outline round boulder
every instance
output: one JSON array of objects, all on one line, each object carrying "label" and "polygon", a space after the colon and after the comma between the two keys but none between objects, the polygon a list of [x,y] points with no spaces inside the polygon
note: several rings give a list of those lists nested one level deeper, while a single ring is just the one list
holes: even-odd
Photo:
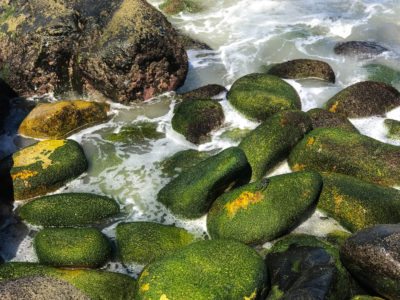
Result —
[{"label": "round boulder", "polygon": [[216,84],[208,84],[210,85],[203,86],[193,90],[183,93],[178,94],[183,100],[187,100],[206,99],[210,99],[215,97],[223,93],[227,92],[226,88],[220,85]]},{"label": "round boulder", "polygon": [[312,124],[313,129],[320,128],[338,128],[349,131],[358,133],[358,131],[354,125],[345,117],[341,115],[331,112],[327,110],[318,108],[315,108],[307,111],[307,115],[310,117]]},{"label": "round boulder", "polygon": [[342,42],[335,45],[334,50],[335,54],[345,56],[350,56],[357,57],[361,59],[366,59],[374,57],[390,50],[382,46],[375,42],[367,41],[348,41],[346,42]]}]

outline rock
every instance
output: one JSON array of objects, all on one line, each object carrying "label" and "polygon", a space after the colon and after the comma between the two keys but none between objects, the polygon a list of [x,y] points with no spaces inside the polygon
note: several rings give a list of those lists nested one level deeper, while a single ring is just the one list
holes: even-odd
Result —
[{"label": "rock", "polygon": [[353,232],[378,224],[400,223],[400,193],[397,189],[389,188],[363,181],[350,176],[332,173],[323,173],[323,187],[318,204],[318,208],[323,211],[336,220],[347,229]]},{"label": "rock", "polygon": [[116,238],[118,250],[122,262],[125,264],[137,263],[145,265],[155,260],[157,260],[178,250],[186,246],[194,241],[194,236],[184,229],[176,227],[147,222],[133,222],[131,223],[121,223],[117,226],[116,233]]},{"label": "rock", "polygon": [[109,105],[105,103],[92,102],[77,100],[73,101],[61,101],[54,103],[46,103],[37,105],[28,115],[21,124],[19,128],[19,133],[25,136],[44,139],[57,139],[66,137],[81,129],[107,120],[107,113],[109,110]]},{"label": "rock", "polygon": [[177,14],[182,12],[195,13],[199,12],[203,9],[202,8],[199,2],[200,1],[195,0],[166,0],[160,5],[160,9],[165,13],[169,15],[172,15]]},{"label": "rock", "polygon": [[350,299],[353,300],[385,300],[382,298],[373,296],[365,295],[357,295]]},{"label": "rock", "polygon": [[140,121],[132,125],[123,126],[118,133],[111,133],[104,136],[104,139],[113,142],[121,143],[126,144],[145,143],[146,141],[155,140],[165,137],[164,133],[157,131],[158,124],[156,123],[144,121]]},{"label": "rock", "polygon": [[388,131],[387,132],[387,137],[392,138],[390,139],[395,139],[399,140],[400,138],[400,121],[395,120],[391,119],[385,119],[384,123]]},{"label": "rock", "polygon": [[392,85],[400,83],[400,71],[396,70],[384,65],[378,64],[369,64],[362,67],[367,70],[368,74],[368,80],[371,81],[382,82],[387,84]]},{"label": "rock", "polygon": [[400,185],[400,171],[398,167],[400,164],[400,147],[383,143],[363,135],[339,129],[329,128],[321,128],[313,130],[309,133],[295,146],[290,155],[288,162],[293,171],[306,170],[313,170],[321,172],[334,172],[356,177],[363,180],[387,186]]},{"label": "rock", "polygon": [[116,102],[127,103],[140,100],[145,100],[163,92],[174,90],[183,84],[188,69],[187,54],[178,40],[178,35],[164,16],[144,0],[97,1],[87,0],[62,1],[46,0],[10,0],[0,5],[0,17],[3,21],[0,30],[0,49],[7,49],[0,54],[0,73],[3,73],[3,79],[22,96],[29,96],[53,92],[57,95],[72,90],[78,93],[100,93]]},{"label": "rock", "polygon": [[301,104],[299,96],[293,87],[281,79],[271,75],[254,73],[244,76],[235,81],[227,95],[227,98],[232,106],[248,118],[260,121],[264,121],[269,117],[278,112],[285,110],[301,110]]},{"label": "rock", "polygon": [[339,230],[335,230],[330,232],[326,235],[326,240],[331,244],[337,247],[338,247],[342,246],[347,239],[347,237],[348,239],[351,235],[352,234],[346,231]]},{"label": "rock", "polygon": [[256,180],[260,179],[273,167],[279,162],[287,157],[290,151],[304,136],[304,134],[312,129],[311,121],[305,112],[298,111],[284,111],[273,115],[246,136],[238,146],[244,151],[252,169],[252,180]]},{"label": "rock", "polygon": [[251,129],[247,129],[233,128],[235,129],[228,130],[221,134],[221,138],[229,140],[235,142],[241,142],[245,137],[249,135],[250,131],[251,132],[253,131]]},{"label": "rock", "polygon": [[9,86],[2,78],[2,75],[0,71],[0,133],[4,132],[3,131],[3,127],[5,120],[8,116],[10,111],[10,99],[14,98],[18,96]]},{"label": "rock", "polygon": [[85,294],[91,299],[122,299],[133,300],[134,298],[136,283],[133,278],[123,274],[96,270],[78,270],[58,269],[33,263],[12,262],[0,265],[0,281],[12,280],[34,276],[47,276],[68,282],[77,288]]},{"label": "rock", "polygon": [[65,193],[36,198],[18,209],[18,214],[21,219],[31,224],[48,227],[70,227],[97,224],[119,214],[120,210],[118,203],[113,199],[103,196],[85,193]]},{"label": "rock", "polygon": [[207,44],[201,41],[197,40],[182,32],[179,32],[178,39],[178,40],[186,50],[212,50],[212,48]]},{"label": "rock", "polygon": [[353,56],[357,57],[361,59],[366,59],[374,57],[379,55],[390,50],[382,46],[375,42],[365,41],[349,41],[345,42],[339,43],[335,45],[334,50],[335,54],[345,56]]},{"label": "rock", "polygon": [[40,263],[53,266],[62,267],[79,267],[94,268],[102,266],[108,259],[111,253],[111,247],[107,237],[102,234],[98,229],[92,228],[47,228],[42,230],[35,236],[34,243],[34,247]]},{"label": "rock", "polygon": [[226,88],[220,85],[216,84],[210,84],[203,86],[188,92],[178,94],[184,101],[188,100],[205,99],[210,99],[215,97],[223,93],[227,92]]},{"label": "rock", "polygon": [[181,173],[181,172],[185,172],[193,168],[194,166],[203,161],[212,155],[208,152],[202,152],[190,149],[188,150],[184,150],[177,153],[161,162],[161,170],[163,174],[167,177],[175,177]]},{"label": "rock", "polygon": [[173,299],[177,300],[190,299],[202,300],[211,299],[262,299],[264,293],[267,289],[267,271],[262,259],[253,249],[235,241],[223,240],[213,240],[194,243],[166,257],[156,261],[145,267],[138,280],[137,300],[146,299]]},{"label": "rock", "polygon": [[72,285],[64,281],[49,277],[37,276],[33,276],[0,283],[0,298],[4,300],[11,300],[15,299],[22,300],[41,300],[45,299],[64,300],[91,300],[78,289]]},{"label": "rock", "polygon": [[222,107],[219,103],[213,100],[205,100],[197,99],[199,100],[184,101],[178,106],[172,119],[172,128],[179,133],[185,136],[187,140],[195,144],[199,144],[205,141],[211,131],[216,129],[222,125],[224,120],[224,115]]},{"label": "rock", "polygon": [[236,147],[231,147],[201,162],[187,171],[183,172],[158,192],[157,200],[162,203],[175,214],[181,217],[191,219],[200,217],[208,211],[213,201],[229,187],[247,183],[250,179],[251,171],[245,155],[243,151]]},{"label": "rock", "polygon": [[384,114],[390,110],[400,105],[400,93],[393,87],[381,82],[366,81],[357,83],[346,88],[334,96],[325,104],[325,108],[331,112],[338,113],[350,118],[365,117]]},{"label": "rock", "polygon": [[274,239],[284,234],[296,226],[310,214],[314,210],[322,185],[322,180],[318,173],[310,172],[300,172],[276,176],[249,184],[222,195],[214,202],[207,217],[207,228],[210,235],[213,239],[234,239],[247,244],[261,244]]},{"label": "rock", "polygon": [[269,69],[268,74],[276,76],[283,78],[292,79],[303,79],[314,78],[330,82],[335,83],[335,74],[331,67],[328,63],[322,61],[307,59],[297,59],[274,65]]},{"label": "rock", "polygon": [[78,176],[86,170],[88,165],[85,155],[81,147],[77,142],[70,140],[46,140],[25,148],[17,152],[12,156],[13,162],[13,166],[10,172],[13,181],[14,189],[14,196],[16,200],[22,200],[47,193],[48,192],[56,190],[68,181]]},{"label": "rock", "polygon": [[310,117],[312,122],[312,126],[314,129],[319,128],[338,128],[352,132],[359,132],[353,124],[345,117],[339,114],[334,113],[327,110],[318,108],[315,108],[307,111],[308,116]]},{"label": "rock", "polygon": [[367,286],[371,288],[376,292],[385,298],[391,300],[400,299],[400,224],[391,224],[389,225],[380,225],[359,231],[347,240],[341,250],[341,257],[344,264],[354,277]]}]

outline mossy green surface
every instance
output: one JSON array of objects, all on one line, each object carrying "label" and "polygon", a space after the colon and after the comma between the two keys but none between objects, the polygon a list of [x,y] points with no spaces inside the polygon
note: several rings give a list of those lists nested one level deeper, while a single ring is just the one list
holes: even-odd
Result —
[{"label": "mossy green surface", "polygon": [[282,235],[300,223],[315,207],[322,185],[322,180],[318,173],[312,172],[297,172],[268,178],[268,181],[260,181],[249,184],[224,194],[217,199],[212,206],[207,217],[207,228],[210,235],[213,239],[219,238],[234,239],[247,244],[261,244],[274,239]]},{"label": "mossy green surface", "polygon": [[383,224],[400,223],[400,191],[396,189],[385,187],[360,180],[353,177],[334,173],[323,173],[323,180],[324,183],[318,204],[318,208],[325,212],[330,216],[341,223],[342,226],[353,232],[378,224]]},{"label": "mossy green surface", "polygon": [[289,157],[289,164],[293,171],[306,170],[313,170],[321,172],[334,172],[356,177],[363,180],[387,186],[400,185],[400,147],[383,143],[363,135],[339,129],[332,129],[320,128],[312,131],[303,138],[293,149]]},{"label": "mossy green surface", "polygon": [[39,260],[42,264],[60,267],[80,267],[93,268],[102,266],[107,261],[111,254],[111,247],[107,237],[102,234],[98,229],[92,228],[46,228],[41,231],[35,236],[34,243],[34,247]]},{"label": "mossy green surface", "polygon": [[247,183],[250,179],[251,171],[244,152],[239,148],[235,147],[231,147],[201,162],[190,169],[182,173],[158,192],[157,200],[162,203],[175,214],[181,217],[191,219],[200,217],[206,213],[214,200],[228,188],[233,186]]},{"label": "mossy green surface", "polygon": [[252,169],[252,180],[256,180],[260,179],[273,167],[279,162],[287,157],[290,151],[304,136],[304,134],[312,129],[311,121],[305,112],[298,111],[285,111],[276,114],[269,118],[246,136],[238,146],[244,151]]},{"label": "mossy green surface", "polygon": [[60,187],[68,181],[78,176],[87,169],[88,163],[82,148],[77,142],[70,140],[46,140],[33,145],[16,152],[13,156],[13,166],[10,173],[13,180],[14,190],[14,199],[21,200],[44,194],[48,192],[53,191]]},{"label": "mossy green surface", "polygon": [[165,13],[169,15],[172,15],[177,14],[181,12],[185,12],[194,13],[199,12],[203,9],[202,8],[200,4],[201,2],[197,0],[166,0],[160,5],[160,9]]},{"label": "mossy green surface", "polygon": [[384,65],[378,64],[369,64],[363,67],[368,71],[368,80],[374,81],[383,82],[387,84],[396,84],[400,83],[400,71],[396,70]]},{"label": "mossy green surface", "polygon": [[117,273],[94,270],[76,270],[58,269],[34,263],[13,262],[0,265],[0,281],[12,280],[25,277],[34,276],[48,276],[60,279],[68,282],[78,288],[92,299],[95,300],[133,300],[135,292],[136,284],[135,280],[129,276]]},{"label": "mossy green surface", "polygon": [[130,223],[121,223],[117,226],[116,233],[116,239],[119,253],[121,260],[124,264],[136,263],[147,264],[155,260],[159,259],[184,247],[194,241],[194,236],[184,229],[173,226],[169,226],[155,223],[145,222],[134,222]]},{"label": "mossy green surface", "polygon": [[242,77],[235,81],[227,95],[227,98],[232,106],[247,117],[254,120],[263,121],[274,114],[284,110],[301,110],[301,104],[299,96],[293,87],[278,77],[270,75],[258,73],[254,73]]},{"label": "mossy green surface", "polygon": [[308,111],[307,110],[307,114],[310,118],[312,122],[313,129],[322,128],[338,128],[352,132],[358,133],[359,132],[353,124],[345,117],[341,115],[328,111],[324,109],[315,108]]},{"label": "mossy green surface", "polygon": [[334,230],[327,234],[326,239],[329,243],[337,247],[338,247],[342,246],[347,239],[347,237],[348,239],[351,235],[352,234],[346,231],[338,230]]},{"label": "mossy green surface", "polygon": [[395,120],[391,119],[385,119],[384,123],[387,129],[387,137],[394,139],[400,140],[400,121]]},{"label": "mossy green surface", "polygon": [[122,127],[118,133],[113,133],[107,134],[104,138],[109,141],[113,142],[122,143],[126,144],[139,143],[143,142],[147,140],[154,140],[159,139],[164,137],[165,135],[157,130],[158,125],[155,123],[143,121],[131,125]]},{"label": "mossy green surface", "polygon": [[262,259],[253,249],[235,241],[223,240],[212,240],[196,242],[162,259],[149,264],[143,271],[138,280],[138,287],[136,300],[147,299],[173,299],[177,300],[194,299],[198,300],[221,299],[262,299],[263,294],[267,291],[267,271]]},{"label": "mossy green surface", "polygon": [[178,105],[171,122],[173,129],[184,136],[189,141],[196,144],[199,144],[207,140],[209,133],[213,130],[217,129],[224,122],[224,113],[221,104],[214,100],[203,100],[200,99],[196,100],[185,101]]},{"label": "mossy green surface", "polygon": [[64,193],[37,198],[24,205],[18,209],[18,214],[21,219],[33,225],[39,225],[47,227],[58,227],[81,226],[96,224],[118,214],[120,210],[118,203],[113,199],[103,196],[85,193]]}]

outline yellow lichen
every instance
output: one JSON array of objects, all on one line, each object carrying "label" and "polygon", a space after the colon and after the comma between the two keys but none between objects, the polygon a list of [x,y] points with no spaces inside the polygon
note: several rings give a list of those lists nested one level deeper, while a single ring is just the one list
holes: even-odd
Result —
[{"label": "yellow lichen", "polygon": [[307,140],[307,146],[312,146],[315,142],[315,138],[313,137],[309,137]]},{"label": "yellow lichen", "polygon": [[336,112],[339,105],[339,103],[337,100],[329,109],[329,111],[334,113]]},{"label": "yellow lichen", "polygon": [[140,290],[143,294],[143,292],[147,292],[150,288],[150,284],[149,283],[145,283],[147,284],[143,284],[140,288]]},{"label": "yellow lichen", "polygon": [[37,175],[38,173],[37,171],[23,170],[15,174],[12,174],[11,176],[13,180],[19,179],[24,180],[28,179]]},{"label": "yellow lichen", "polygon": [[142,277],[149,276],[150,275],[148,271],[149,270],[144,270],[141,275]]},{"label": "yellow lichen", "polygon": [[13,159],[14,167],[26,167],[38,162],[41,162],[42,169],[46,169],[52,164],[52,160],[49,158],[51,154],[53,154],[55,150],[63,146],[66,142],[66,140],[46,140],[48,141],[43,141],[36,144],[32,146],[25,148],[18,152],[13,155]]},{"label": "yellow lichen", "polygon": [[15,32],[18,26],[24,22],[26,18],[26,16],[21,14],[22,15],[20,15],[16,17],[12,18],[6,22],[7,26],[7,32],[10,33]]},{"label": "yellow lichen", "polygon": [[306,166],[304,164],[300,164],[296,163],[292,168],[293,171],[296,172],[304,170]]},{"label": "yellow lichen", "polygon": [[239,210],[243,209],[247,209],[249,205],[255,204],[263,200],[264,196],[261,192],[252,193],[252,192],[245,191],[240,194],[238,198],[237,198],[231,202],[226,204],[225,206],[229,216],[234,217]]},{"label": "yellow lichen", "polygon": [[255,290],[251,295],[247,297],[246,295],[243,300],[252,300],[256,299],[257,295],[257,291]]},{"label": "yellow lichen", "polygon": [[162,294],[164,295],[161,295],[160,300],[169,300],[169,299],[166,294]]}]

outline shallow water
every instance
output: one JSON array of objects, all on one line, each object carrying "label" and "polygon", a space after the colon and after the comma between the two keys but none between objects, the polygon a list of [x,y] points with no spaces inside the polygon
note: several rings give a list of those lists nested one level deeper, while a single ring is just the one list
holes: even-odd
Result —
[{"label": "shallow water", "polygon": [[[316,82],[299,82],[288,80],[300,94],[304,111],[321,106],[333,95],[348,85],[366,79],[367,73],[363,67],[366,63],[379,62],[400,70],[399,58],[400,48],[400,22],[397,17],[400,12],[400,1],[353,1],[331,0],[314,1],[302,0],[269,0],[213,1],[201,1],[205,11],[197,14],[180,14],[169,19],[178,28],[193,37],[209,44],[215,50],[189,51],[190,71],[186,82],[180,91],[185,91],[210,83],[218,83],[228,87],[239,77],[252,72],[260,72],[269,64],[299,58],[319,59],[328,62],[334,69],[337,80],[335,84]],[[205,218],[193,221],[185,221],[177,219],[155,200],[157,193],[169,180],[160,173],[159,162],[181,150],[192,148],[204,151],[222,149],[238,144],[223,137],[224,132],[233,128],[252,129],[258,125],[236,113],[225,99],[221,102],[227,119],[222,129],[213,133],[211,141],[197,147],[172,130],[170,121],[175,103],[174,93],[168,93],[144,104],[128,107],[113,103],[109,122],[82,131],[70,137],[81,143],[90,162],[89,171],[56,192],[92,192],[111,196],[120,202],[124,214],[119,220],[132,221],[152,221],[184,227],[200,236],[205,234]],[[14,220],[10,221],[15,223],[0,234],[0,239],[4,241],[0,251],[6,259],[16,261],[36,261],[31,243],[35,228],[27,228]],[[120,130],[122,126],[132,124],[141,120],[149,120],[158,124],[158,130],[166,137],[146,143],[125,145],[106,141],[106,135]],[[373,60],[364,61],[336,56],[333,52],[334,43],[345,40],[373,40],[393,50]],[[385,116],[351,120],[362,133],[385,142],[400,145],[399,141],[387,139],[383,122]],[[295,232],[304,232],[322,236],[341,226],[317,211],[312,217],[298,228]],[[0,136],[0,143],[4,146],[2,156],[13,152],[20,147],[33,142],[15,136],[11,134]],[[14,132],[22,113],[17,106],[8,123],[10,132]],[[290,172],[287,163],[283,162],[268,175],[275,175]],[[400,120],[400,108],[387,113],[387,117]],[[114,236],[116,223],[102,230],[110,237]],[[121,265],[112,263],[106,268],[126,272]],[[132,266],[131,270],[134,274],[140,271],[141,266]],[[163,1],[148,1],[157,6]]]}]

